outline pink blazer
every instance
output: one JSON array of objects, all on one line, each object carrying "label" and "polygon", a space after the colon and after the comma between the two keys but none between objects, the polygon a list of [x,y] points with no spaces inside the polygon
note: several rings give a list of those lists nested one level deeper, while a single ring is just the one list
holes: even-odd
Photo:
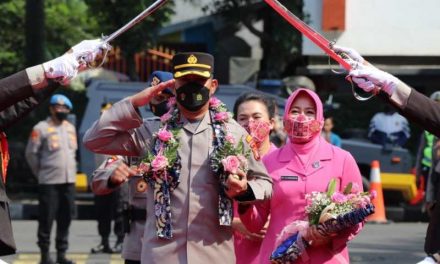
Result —
[{"label": "pink blazer", "polygon": [[[269,257],[274,249],[274,245],[277,236],[286,225],[296,220],[306,220],[305,208],[306,204],[305,195],[314,191],[326,191],[328,183],[331,178],[338,178],[338,184],[337,189],[341,190],[350,182],[356,183],[362,188],[361,174],[353,157],[347,152],[326,142],[325,140],[319,139],[319,150],[312,158],[307,169],[297,163],[292,159],[295,155],[288,142],[285,146],[265,156],[263,160],[266,167],[273,180],[273,195],[271,200],[261,204],[255,204],[239,217],[249,230],[254,232],[262,228],[269,214],[271,215],[267,232],[259,252],[259,263],[269,263]],[[349,263],[347,244],[362,228],[363,224],[360,224],[354,228],[346,231],[333,238],[331,244],[319,247],[309,247],[300,259],[295,263]]]},{"label": "pink blazer", "polygon": [[[255,241],[247,239],[246,237],[239,232],[235,230],[234,233],[234,245],[236,260],[236,264],[258,264],[258,257],[262,241]],[[278,149],[272,142],[271,147],[266,155]],[[234,203],[234,216],[238,216],[238,212],[237,203]]]}]

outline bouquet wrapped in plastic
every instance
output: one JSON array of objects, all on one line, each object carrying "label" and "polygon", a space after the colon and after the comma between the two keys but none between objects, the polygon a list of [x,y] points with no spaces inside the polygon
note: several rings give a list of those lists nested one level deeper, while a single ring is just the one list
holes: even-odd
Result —
[{"label": "bouquet wrapped in plastic", "polygon": [[375,197],[375,193],[360,192],[356,184],[349,183],[342,193],[335,191],[336,182],[333,178],[329,184],[327,193],[317,192],[313,192],[306,195],[308,204],[305,209],[308,216],[308,221],[295,221],[285,227],[279,235],[275,244],[275,248],[270,257],[271,263],[290,263],[296,260],[304,251],[308,245],[302,236],[310,225],[317,225],[317,229],[320,234],[324,236],[329,236],[355,226],[365,220],[366,217],[374,213],[374,207],[370,200]]}]

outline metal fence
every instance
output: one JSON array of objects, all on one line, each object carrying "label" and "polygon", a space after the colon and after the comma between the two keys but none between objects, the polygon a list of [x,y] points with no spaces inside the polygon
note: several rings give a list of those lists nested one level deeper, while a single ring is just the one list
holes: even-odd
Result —
[{"label": "metal fence", "polygon": [[[158,46],[135,54],[134,58],[136,70],[140,81],[146,81],[151,73],[156,70],[171,71],[171,60],[176,51],[169,48],[162,46]],[[102,66],[107,69],[129,75],[128,74],[128,70],[127,61],[122,55],[122,50],[118,47],[116,47],[109,52],[106,62]]]}]

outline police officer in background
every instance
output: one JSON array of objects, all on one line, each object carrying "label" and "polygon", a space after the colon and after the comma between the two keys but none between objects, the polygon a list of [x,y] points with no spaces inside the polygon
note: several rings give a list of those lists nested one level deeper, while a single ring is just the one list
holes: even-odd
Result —
[{"label": "police officer in background", "polygon": [[[95,206],[95,213],[98,224],[98,232],[101,237],[101,241],[99,245],[91,249],[91,253],[121,253],[124,235],[123,220],[123,196],[124,188],[119,188],[110,193],[96,193],[94,198]],[[96,167],[98,167],[104,162],[111,156],[99,154],[95,154],[95,159]],[[113,248],[110,247],[109,240],[112,222],[113,220],[113,231],[117,238]],[[113,105],[110,103],[103,103],[101,107],[101,114]]]},{"label": "police officer in background", "polygon": [[[98,168],[93,174],[92,187],[92,191],[97,195],[108,195],[113,192],[118,192],[124,184],[127,177],[129,177],[128,182],[128,205],[124,212],[125,230],[126,234],[122,250],[122,257],[125,261],[125,264],[140,264],[142,245],[142,239],[147,213],[145,209],[147,193],[147,184],[136,170],[139,164],[141,159],[137,157],[131,157],[113,156],[107,158]],[[153,98],[150,102],[150,108],[155,117],[148,118],[145,120],[156,120],[168,111],[167,103],[169,98],[173,96],[171,89],[167,88]],[[171,72],[156,71],[151,74],[148,82],[152,87],[173,78]],[[108,210],[108,208],[103,209]]]},{"label": "police officer in background", "polygon": [[68,236],[70,223],[74,214],[75,184],[77,166],[75,157],[77,148],[77,138],[75,127],[70,123],[66,119],[73,107],[71,102],[66,96],[59,94],[54,94],[50,100],[50,116],[45,120],[38,123],[33,129],[26,148],[26,158],[34,175],[38,177],[39,205],[38,247],[40,247],[42,264],[49,264],[54,263],[49,255],[50,237],[53,221],[56,220],[57,224],[56,239],[57,263],[68,264],[74,263],[70,260],[66,259],[65,255],[68,248]]}]

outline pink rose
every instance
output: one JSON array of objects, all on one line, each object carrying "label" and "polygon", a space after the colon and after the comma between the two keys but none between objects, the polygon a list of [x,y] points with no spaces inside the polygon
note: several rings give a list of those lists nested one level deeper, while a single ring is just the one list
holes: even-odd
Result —
[{"label": "pink rose", "polygon": [[229,172],[233,174],[236,174],[238,169],[240,166],[240,161],[237,156],[234,156],[230,155],[223,159],[222,162],[224,170],[224,171]]},{"label": "pink rose", "polygon": [[338,192],[335,192],[331,197],[332,201],[339,204],[343,203],[347,201],[347,197],[343,194]]},{"label": "pink rose", "polygon": [[141,162],[137,169],[139,173],[143,174],[148,172],[150,168],[150,165],[148,163],[142,162]]},{"label": "pink rose", "polygon": [[347,200],[352,201],[356,201],[356,200],[358,197],[356,194],[352,193],[351,193],[347,195]]},{"label": "pink rose", "polygon": [[229,115],[228,112],[218,112],[220,113],[216,113],[214,117],[214,120],[219,121],[227,121],[229,119]]},{"label": "pink rose", "polygon": [[232,134],[229,134],[229,133],[225,136],[225,140],[230,143],[233,144],[235,144],[235,139]]},{"label": "pink rose", "polygon": [[160,154],[158,154],[151,163],[152,170],[156,172],[161,170],[167,167],[168,165],[168,159],[164,156]]},{"label": "pink rose", "polygon": [[241,166],[241,167],[246,168],[247,168],[248,164],[248,161],[245,156],[241,155],[237,155],[238,159],[240,160]]},{"label": "pink rose", "polygon": [[216,109],[214,108],[218,108],[221,104],[222,102],[218,99],[216,97],[212,97],[211,99],[210,97],[209,103],[210,107]]},{"label": "pink rose", "polygon": [[371,203],[370,197],[368,196],[362,196],[361,198],[360,196],[356,202],[356,206],[359,208],[364,208],[369,204]]},{"label": "pink rose", "polygon": [[352,183],[352,186],[351,193],[356,193],[360,192],[360,188],[358,184],[356,183]]},{"label": "pink rose", "polygon": [[169,140],[173,138],[173,134],[169,131],[164,129],[161,129],[157,134],[158,138],[162,141],[164,142],[168,142]]},{"label": "pink rose", "polygon": [[175,97],[171,97],[168,99],[167,105],[170,109],[171,108],[176,104],[176,99]]},{"label": "pink rose", "polygon": [[160,117],[161,122],[164,123],[168,121],[172,116],[170,113],[171,112],[168,112],[164,114]]}]

